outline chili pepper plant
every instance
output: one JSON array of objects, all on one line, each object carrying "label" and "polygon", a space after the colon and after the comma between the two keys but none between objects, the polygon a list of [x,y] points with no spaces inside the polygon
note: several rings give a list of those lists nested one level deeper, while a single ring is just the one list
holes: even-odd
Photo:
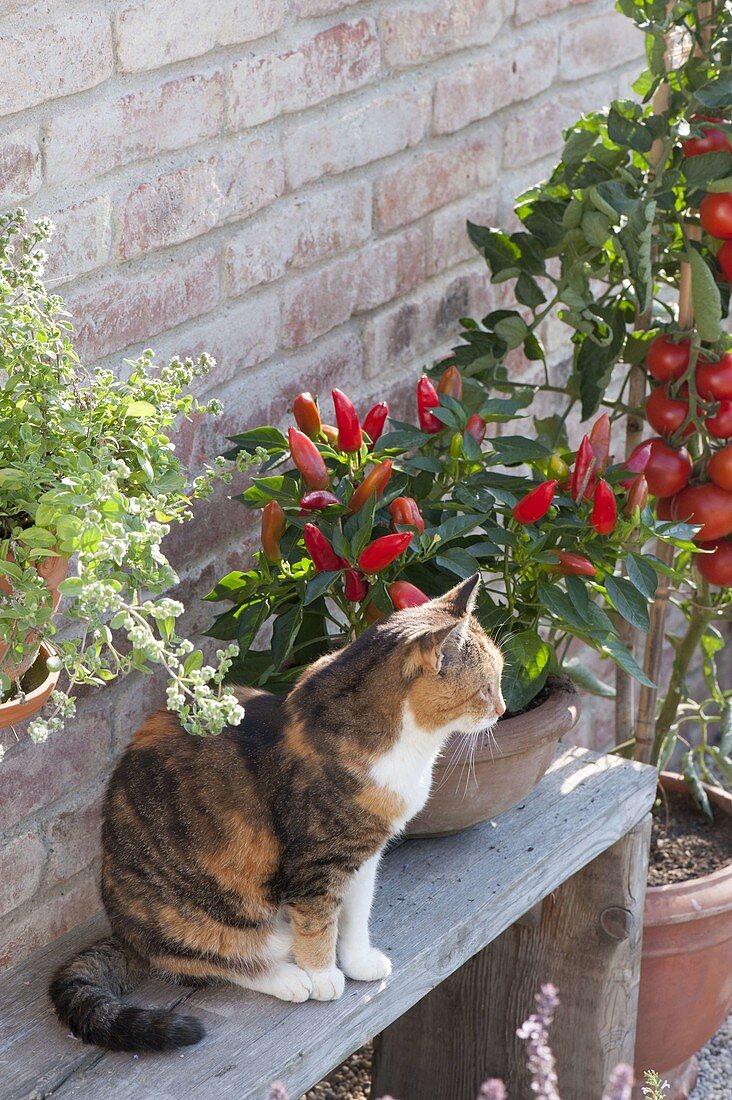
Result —
[{"label": "chili pepper plant", "polygon": [[[671,601],[685,618],[685,632],[674,644],[674,667],[664,699],[656,700],[666,601],[659,599],[641,663],[654,686],[642,688],[636,709],[626,674],[617,675],[617,742],[633,742],[636,757],[664,765],[679,740],[684,747],[682,766],[703,809],[710,810],[700,781],[732,782],[732,686],[721,626],[732,618],[732,354],[724,320],[728,317],[732,268],[732,50],[729,4],[657,0],[619,0],[617,7],[645,32],[648,67],[633,85],[637,98],[616,100],[609,107],[585,115],[566,131],[562,156],[547,179],[518,196],[515,207],[519,231],[468,224],[469,237],[488,265],[492,283],[511,283],[516,305],[467,322],[449,364],[507,398],[526,383],[511,376],[505,361],[517,349],[544,374],[532,391],[553,393],[561,411],[544,425],[553,446],[563,446],[565,425],[575,411],[586,421],[603,411],[627,433],[626,458],[647,435],[653,442],[645,477],[657,516],[694,524],[695,556],[684,546],[657,550],[656,573],[672,573]],[[572,362],[569,381],[549,366],[542,342],[543,322],[552,315],[566,325]],[[707,699],[692,691],[690,669],[702,664]],[[621,630],[627,645],[641,649],[631,627]],[[701,738],[694,741],[685,734],[701,723]]]},{"label": "chili pepper plant", "polygon": [[[597,687],[589,671],[566,661],[571,640],[577,637],[645,683],[644,674],[618,636],[616,611],[646,625],[657,578],[651,561],[638,551],[650,535],[688,547],[691,529],[673,522],[656,521],[646,505],[647,490],[639,463],[609,464],[610,420],[602,417],[575,454],[568,445],[557,450],[542,424],[525,414],[532,392],[515,390],[510,397],[486,397],[482,385],[464,383],[453,367],[443,373],[436,389],[425,375],[416,385],[417,424],[391,419],[385,428],[386,403],[367,412],[362,424],[348,395],[333,390],[335,426],[330,431],[312,394],[299,394],[293,408],[296,423],[285,434],[270,425],[236,434],[228,458],[261,465],[239,499],[246,508],[261,511],[261,547],[251,568],[224,575],[207,599],[229,603],[209,629],[213,637],[237,642],[241,651],[230,672],[234,680],[286,691],[305,665],[330,648],[356,636],[393,609],[420,604],[480,570],[484,577],[477,612],[484,626],[501,639],[506,658],[504,692],[511,712],[527,706],[543,688],[549,673],[567,670],[584,684]],[[253,645],[265,624],[271,624],[271,644],[262,650]],[[618,576],[618,564],[629,546],[631,579]],[[502,423],[504,435],[486,440],[487,424]]]}]

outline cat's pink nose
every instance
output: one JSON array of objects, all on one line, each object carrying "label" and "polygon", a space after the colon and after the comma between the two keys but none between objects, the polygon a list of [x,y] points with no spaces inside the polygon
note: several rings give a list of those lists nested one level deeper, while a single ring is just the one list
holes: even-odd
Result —
[{"label": "cat's pink nose", "polygon": [[500,717],[506,712],[506,706],[504,701],[501,699],[495,702],[495,706],[494,708],[497,716]]}]

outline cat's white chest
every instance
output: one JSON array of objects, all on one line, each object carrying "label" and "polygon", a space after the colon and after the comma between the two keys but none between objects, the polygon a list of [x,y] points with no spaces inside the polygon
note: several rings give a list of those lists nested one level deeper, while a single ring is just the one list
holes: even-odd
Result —
[{"label": "cat's white chest", "polygon": [[401,829],[426,803],[431,787],[433,766],[443,744],[443,739],[438,732],[422,730],[415,722],[410,709],[405,705],[400,736],[394,745],[371,766],[370,775],[374,783],[399,796],[405,807],[403,816],[395,825],[395,831]]}]

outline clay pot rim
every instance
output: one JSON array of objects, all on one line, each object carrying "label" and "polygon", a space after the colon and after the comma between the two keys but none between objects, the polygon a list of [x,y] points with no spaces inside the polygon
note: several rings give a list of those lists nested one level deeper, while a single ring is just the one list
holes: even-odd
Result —
[{"label": "clay pot rim", "polygon": [[[572,681],[565,677],[551,675],[547,680],[547,685],[550,689],[550,696],[536,707],[526,712],[500,722],[493,728],[492,735],[482,735],[473,754],[474,761],[504,759],[559,739],[573,728],[579,719],[579,694]],[[444,752],[436,767],[451,765],[450,752]],[[449,741],[462,741],[464,735],[457,733]]]},{"label": "clay pot rim", "polygon": [[[657,926],[708,919],[732,909],[732,861],[727,865],[713,872],[676,883],[647,887],[644,912],[644,924]],[[732,815],[732,794],[704,783],[707,793],[716,806]],[[658,781],[675,791],[687,787],[683,776],[671,772],[662,772]],[[674,903],[682,905],[683,911],[676,910]],[[692,896],[697,905],[690,904]]]},{"label": "clay pot rim", "polygon": [[[38,712],[45,703],[57,685],[60,675],[60,671],[51,672],[47,670],[46,676],[40,685],[24,695],[23,702],[17,699],[10,699],[0,703],[0,728],[4,728],[13,723],[25,720]],[[39,661],[47,661],[51,656],[56,656],[56,652],[49,642],[44,641],[40,644],[39,652],[34,665]]]}]

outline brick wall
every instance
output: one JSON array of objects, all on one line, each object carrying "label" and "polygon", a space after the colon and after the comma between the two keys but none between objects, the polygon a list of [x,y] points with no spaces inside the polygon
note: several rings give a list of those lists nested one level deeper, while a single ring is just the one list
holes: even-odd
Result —
[{"label": "brick wall", "polygon": [[[75,317],[78,350],[88,362],[116,363],[151,343],[163,355],[209,349],[219,362],[205,386],[226,405],[220,423],[188,425],[180,446],[197,463],[216,451],[225,433],[264,419],[280,420],[298,388],[327,391],[336,380],[357,398],[362,409],[384,393],[396,400],[413,386],[417,368],[452,342],[457,317],[485,310],[496,298],[465,240],[465,219],[507,220],[514,193],[540,175],[561,141],[560,129],[580,113],[617,95],[639,63],[641,40],[608,0],[214,0],[4,0],[0,14],[0,204],[51,215],[57,226],[48,271]],[[160,684],[142,677],[83,698],[73,727],[41,748],[1,730],[7,754],[0,768],[0,965],[15,961],[94,910],[99,798],[112,761],[141,717],[160,700]],[[191,603],[190,629],[206,625],[211,609],[196,600],[223,569],[246,560],[248,535],[243,509],[200,505],[195,523],[170,538],[170,552]],[[561,358],[560,333],[551,331],[552,353]]]}]

